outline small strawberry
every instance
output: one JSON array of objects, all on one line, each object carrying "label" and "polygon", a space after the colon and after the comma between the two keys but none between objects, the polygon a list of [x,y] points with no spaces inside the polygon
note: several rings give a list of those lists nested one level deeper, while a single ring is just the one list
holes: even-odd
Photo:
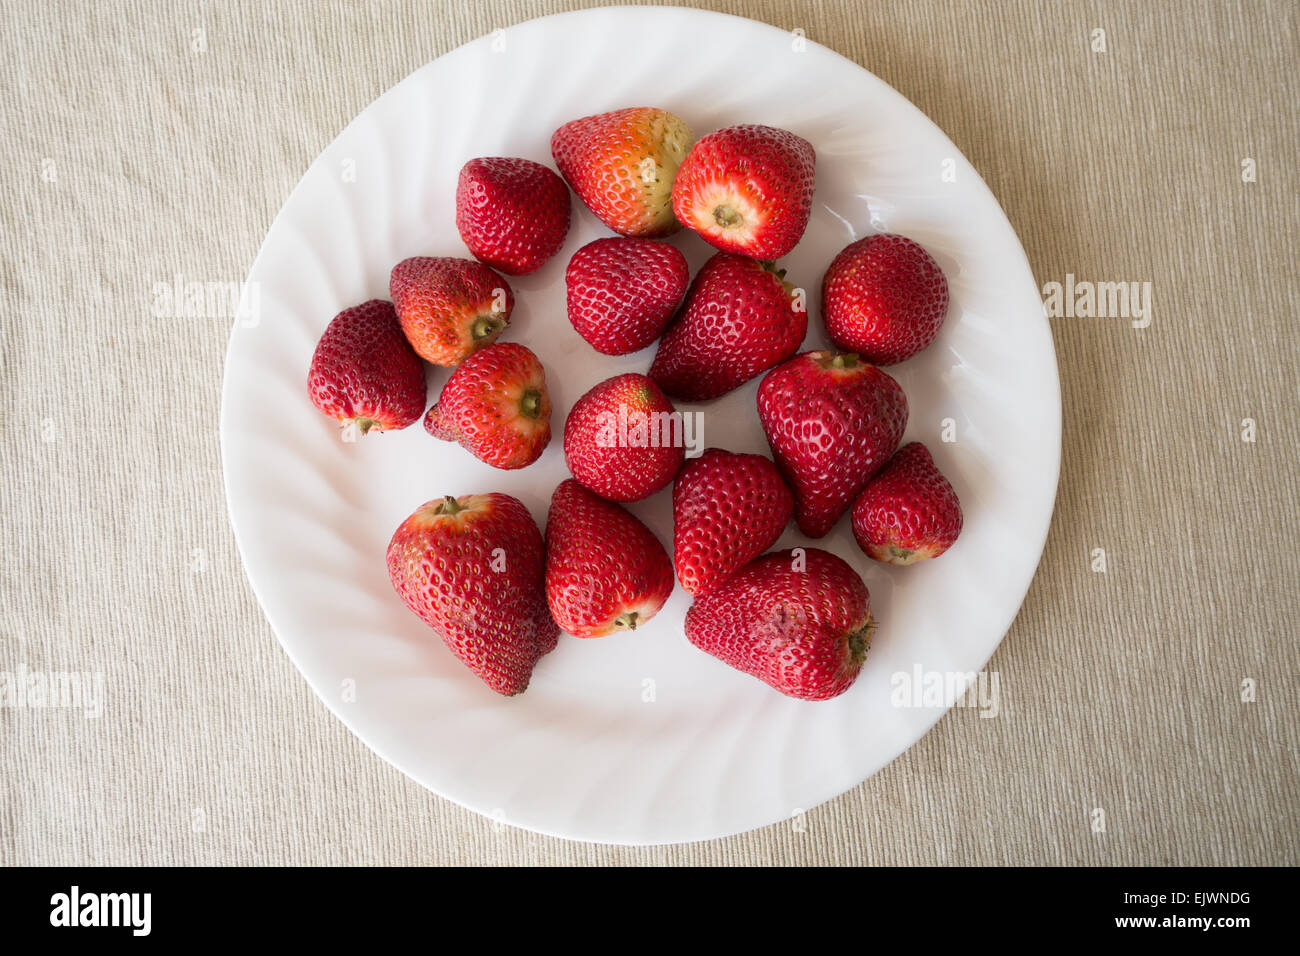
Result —
[{"label": "small strawberry", "polygon": [[861,549],[875,560],[903,566],[942,555],[956,540],[962,528],[963,518],[959,501],[951,485],[938,469],[928,449],[919,441],[902,446],[867,485],[853,507],[852,516],[853,533]]},{"label": "small strawberry", "polygon": [[719,130],[699,140],[682,164],[673,187],[673,208],[678,221],[721,250],[763,260],[775,260],[789,253],[802,237],[810,216],[815,179],[815,151],[809,142],[787,130],[755,125],[742,125]]},{"label": "small strawberry", "polygon": [[417,353],[426,360],[436,365],[455,366],[476,349],[491,343],[508,325],[514,302],[513,294],[507,282],[485,265],[471,260],[440,257],[413,257],[399,262],[391,272],[390,290],[402,329]]},{"label": "small strawberry", "polygon": [[388,301],[372,300],[340,312],[328,325],[314,351],[308,378],[309,397],[320,411],[346,425],[354,425],[361,433],[406,428],[418,418],[425,402],[426,390],[422,363],[404,336],[393,307]]},{"label": "small strawberry", "polygon": [[463,241],[475,257],[493,268],[510,275],[521,275],[535,271],[560,248],[568,231],[570,219],[569,190],[561,178],[549,168],[527,159],[491,157],[472,159],[460,171],[456,195],[456,224]]},{"label": "small strawberry", "polygon": [[825,536],[873,475],[896,450],[906,427],[908,412],[906,396],[890,375],[850,354],[815,351],[801,354],[768,373],[758,388],[758,414],[776,462],[795,493],[795,518],[802,533],[815,538]]},{"label": "small strawberry", "polygon": [[793,516],[794,498],[774,464],[762,455],[734,453],[710,447],[701,456],[686,463],[675,480],[673,489],[674,561],[677,578],[687,592],[698,596],[709,591],[776,542]]},{"label": "small strawberry", "polygon": [[575,330],[599,352],[609,355],[622,355],[640,350],[653,342],[670,322],[686,291],[689,280],[689,269],[683,254],[672,246],[651,240],[619,237],[598,239],[580,248],[570,260],[566,272],[568,317]]},{"label": "small strawberry", "polygon": [[525,691],[536,662],[557,645],[558,630],[547,609],[544,586],[545,555],[542,535],[525,505],[509,495],[490,493],[435,499],[421,506],[396,529],[387,551],[387,566],[394,589],[411,610],[438,632],[446,644],[474,673],[498,693],[509,696]]},{"label": "small strawberry", "polygon": [[424,422],[426,430],[436,438],[458,442],[477,458],[497,468],[516,469],[529,465],[540,457],[551,438],[550,417],[551,407],[542,364],[530,350],[516,343],[497,343],[474,352],[452,373],[435,404],[429,409]]},{"label": "small strawberry", "polygon": [[662,544],[643,523],[620,506],[593,493],[570,478],[559,485],[553,495],[546,525],[546,596],[552,616],[562,629],[580,638],[602,637],[623,630],[635,630],[655,616],[673,591],[672,567]]},{"label": "small strawberry", "polygon": [[571,474],[585,487],[612,501],[638,501],[669,485],[681,467],[685,457],[684,420],[654,382],[639,373],[627,373],[603,381],[584,394],[572,408],[564,426],[564,451]]},{"label": "small strawberry", "polygon": [[685,633],[692,644],[738,670],[758,678],[788,696],[806,700],[824,700],[843,694],[858,677],[874,632],[868,589],[854,569],[837,556],[816,548],[772,552],[750,563],[694,603],[686,616]]},{"label": "small strawberry", "polygon": [[882,234],[869,236],[852,243],[836,256],[823,278],[822,311],[828,334],[839,349],[857,353],[872,364],[896,365],[929,346],[944,322],[949,303],[949,288],[943,272],[926,250],[914,241],[900,235]]},{"label": "small strawberry", "polygon": [[717,253],[702,267],[693,282],[681,312],[663,336],[649,374],[668,396],[689,401],[703,401],[719,397],[795,354],[807,331],[807,315],[798,292],[773,265],[726,253]]},{"label": "small strawberry", "polygon": [[564,178],[593,213],[612,230],[624,236],[653,238],[667,236],[681,228],[672,210],[672,188],[678,168],[695,140],[685,122],[670,112],[653,108],[629,108],[587,117],[567,123],[554,132],[551,143],[553,157]]}]

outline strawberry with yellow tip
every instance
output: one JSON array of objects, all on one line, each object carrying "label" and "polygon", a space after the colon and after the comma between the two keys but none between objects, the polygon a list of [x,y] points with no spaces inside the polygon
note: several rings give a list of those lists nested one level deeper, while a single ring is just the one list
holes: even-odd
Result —
[{"label": "strawberry with yellow tip", "polygon": [[652,238],[666,237],[680,228],[672,209],[673,183],[679,167],[695,140],[683,119],[660,108],[640,107],[616,110],[571,121],[555,131],[551,143],[553,157],[563,177],[594,214],[612,230],[624,236]]}]

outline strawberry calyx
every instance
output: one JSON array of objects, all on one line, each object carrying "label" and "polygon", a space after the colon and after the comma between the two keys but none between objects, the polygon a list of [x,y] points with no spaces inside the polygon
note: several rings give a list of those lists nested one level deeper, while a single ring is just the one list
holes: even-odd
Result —
[{"label": "strawberry calyx", "polygon": [[434,507],[433,512],[436,515],[441,515],[452,516],[465,509],[453,496],[444,496],[444,500]]},{"label": "strawberry calyx", "polygon": [[363,416],[357,416],[342,423],[344,427],[351,425],[355,427],[361,435],[367,434],[372,428],[383,432],[384,427],[380,421],[374,418]]},{"label": "strawberry calyx", "polygon": [[537,419],[540,411],[541,393],[539,390],[532,388],[525,390],[519,402],[519,409],[521,414],[529,418]]},{"label": "strawberry calyx", "polygon": [[500,332],[504,328],[506,323],[497,315],[480,315],[474,321],[470,329],[472,340],[478,341]]},{"label": "strawberry calyx", "polygon": [[721,204],[712,209],[712,215],[716,223],[723,228],[729,228],[740,224],[743,220],[743,216],[732,206],[725,204]]},{"label": "strawberry calyx", "polygon": [[620,615],[613,621],[615,629],[628,630],[635,630],[638,624],[639,618],[639,612],[631,611]]},{"label": "strawberry calyx", "polygon": [[859,628],[849,632],[846,636],[847,643],[851,659],[854,664],[860,664],[865,658],[876,629],[876,624],[873,618],[869,614],[866,622]]},{"label": "strawberry calyx", "polygon": [[824,370],[852,370],[857,368],[862,362],[856,353],[823,353],[816,360],[818,365]]}]

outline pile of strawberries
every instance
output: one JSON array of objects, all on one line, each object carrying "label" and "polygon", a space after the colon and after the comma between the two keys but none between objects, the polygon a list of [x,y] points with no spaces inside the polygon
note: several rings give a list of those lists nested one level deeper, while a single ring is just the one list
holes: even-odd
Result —
[{"label": "pile of strawberries", "polygon": [[[767,553],[793,518],[802,534],[818,539],[850,509],[854,537],[869,557],[900,566],[940,555],[956,540],[963,522],[957,497],[920,442],[899,448],[909,412],[900,384],[878,366],[901,362],[931,344],[949,309],[945,274],[922,246],[900,235],[873,235],[849,244],[826,269],[821,315],[838,350],[797,353],[808,328],[803,296],[774,264],[800,241],[810,217],[816,159],[811,143],[788,131],[754,124],[721,129],[697,141],[681,118],[661,109],[631,108],[579,119],[557,129],[550,145],[559,173],[525,158],[478,158],[463,166],[456,190],[456,225],[474,259],[419,257],[397,263],[390,278],[391,303],[374,299],[334,317],[317,345],[308,380],[311,398],[320,411],[361,432],[406,428],[422,416],[429,433],[500,469],[522,469],[537,460],[551,439],[551,407],[543,365],[528,347],[496,340],[508,329],[515,298],[505,277],[535,271],[561,248],[570,224],[570,189],[616,234],[579,248],[566,267],[568,319],[597,353],[623,355],[660,343],[647,374],[626,373],[601,382],[579,399],[564,422],[563,447],[571,475],[554,490],[544,535],[520,500],[497,492],[441,497],[419,507],[393,534],[386,559],[393,588],[477,676],[502,695],[522,693],[539,658],[555,647],[560,629],[583,638],[635,630],[656,616],[677,581],[695,598],[684,627],[692,644],[792,697],[818,701],[843,693],[857,677],[874,630],[868,588],[841,558],[814,547]],[[675,400],[704,403],[763,374],[756,409],[774,457],[712,449],[687,462]],[[673,559],[647,527],[618,503],[644,499],[673,484]],[[685,257],[663,239],[684,226],[720,250],[691,279]],[[428,411],[423,361],[455,369]]]}]

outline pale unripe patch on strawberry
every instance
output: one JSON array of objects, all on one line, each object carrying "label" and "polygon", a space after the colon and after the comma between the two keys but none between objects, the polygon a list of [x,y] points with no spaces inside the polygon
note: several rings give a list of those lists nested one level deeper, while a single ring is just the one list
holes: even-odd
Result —
[{"label": "pale unripe patch on strawberry", "polygon": [[680,228],[672,209],[672,187],[679,168],[695,141],[692,132],[681,118],[658,108],[634,107],[576,119],[558,128],[552,138],[552,153],[561,174],[591,211],[610,228],[625,237],[665,237]]},{"label": "pale unripe patch on strawberry", "polygon": [[760,212],[744,195],[721,184],[711,184],[696,193],[691,206],[691,220],[687,225],[710,241],[721,240],[725,243],[724,248],[748,247],[754,242],[757,229],[761,222]]}]

